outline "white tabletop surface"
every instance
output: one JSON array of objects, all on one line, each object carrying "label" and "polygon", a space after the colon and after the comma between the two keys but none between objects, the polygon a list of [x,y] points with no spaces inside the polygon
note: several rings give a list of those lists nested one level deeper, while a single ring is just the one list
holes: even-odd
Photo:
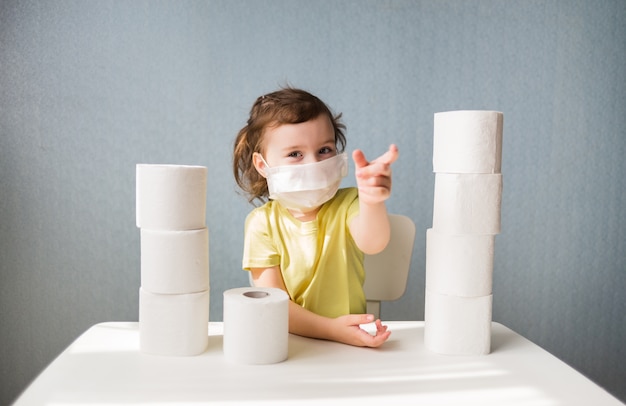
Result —
[{"label": "white tabletop surface", "polygon": [[519,406],[576,405],[623,405],[617,399],[549,353],[501,324],[492,323],[492,353],[485,356],[447,356],[434,354],[425,349],[423,342],[423,322],[386,322],[392,332],[390,339],[380,349],[359,348],[331,342],[290,335],[288,361],[269,365],[240,365],[227,362],[222,353],[222,323],[209,323],[209,348],[202,355],[191,357],[168,357],[143,354],[139,350],[138,322],[113,322],[97,324],[85,332],[45,369],[17,400],[15,405],[41,405],[60,406],[129,404],[134,405],[186,405],[215,404],[300,405],[360,404],[381,406],[402,405],[515,405]]}]

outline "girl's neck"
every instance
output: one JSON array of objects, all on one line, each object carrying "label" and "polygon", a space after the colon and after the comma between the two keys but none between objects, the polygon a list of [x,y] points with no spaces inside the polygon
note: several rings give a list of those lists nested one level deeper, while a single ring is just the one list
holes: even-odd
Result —
[{"label": "girl's neck", "polygon": [[289,212],[293,217],[302,222],[307,222],[315,220],[319,211],[322,207],[320,206],[308,212],[306,212],[296,211],[288,209]]}]

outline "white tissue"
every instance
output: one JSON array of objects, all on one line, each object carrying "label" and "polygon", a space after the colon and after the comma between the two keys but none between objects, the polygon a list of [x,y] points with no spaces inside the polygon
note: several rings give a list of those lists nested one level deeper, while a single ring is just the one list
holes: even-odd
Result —
[{"label": "white tissue", "polygon": [[206,194],[207,168],[202,166],[166,165],[137,164],[136,169],[136,224],[138,228],[157,229],[182,230],[197,229],[205,227],[206,215]]},{"label": "white tissue", "polygon": [[447,112],[434,113],[433,172],[442,173],[501,173],[503,113],[495,111],[451,111]]},{"label": "white tissue", "polygon": [[433,229],[439,232],[450,234],[500,234],[502,179],[502,174],[457,174],[435,173],[435,182],[433,216]]},{"label": "white tissue", "polygon": [[208,230],[206,227],[196,230],[175,231],[161,230],[141,229],[141,286],[146,290],[153,293],[174,294],[201,292],[209,289],[209,263]]},{"label": "white tissue", "polygon": [[426,289],[435,293],[465,297],[486,296],[492,294],[492,289],[495,235],[456,235],[440,233],[432,229],[427,229],[426,261]]},{"label": "white tissue", "polygon": [[424,341],[426,348],[433,352],[448,355],[484,355],[490,353],[491,341],[492,295],[468,298],[438,294],[426,289],[425,312]]},{"label": "white tissue", "polygon": [[223,317],[224,336],[223,347],[225,358],[233,362],[245,364],[267,364],[276,363],[286,360],[288,356],[288,311],[289,297],[283,290],[275,288],[251,287],[230,289],[224,292]]},{"label": "white tissue", "polygon": [[209,297],[209,291],[194,293],[174,295],[155,294],[140,288],[139,322],[140,342],[140,348],[142,352],[150,354],[170,356],[187,356],[198,355],[206,350],[208,343]]}]

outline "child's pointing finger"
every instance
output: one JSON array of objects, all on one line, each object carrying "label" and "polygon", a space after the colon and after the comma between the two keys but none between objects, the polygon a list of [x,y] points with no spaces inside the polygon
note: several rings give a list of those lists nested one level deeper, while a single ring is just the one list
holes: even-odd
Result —
[{"label": "child's pointing finger", "polygon": [[367,166],[369,163],[365,157],[364,153],[360,150],[358,149],[353,151],[352,155],[355,165],[357,169]]},{"label": "child's pointing finger", "polygon": [[397,160],[399,154],[397,146],[395,144],[391,144],[387,152],[375,160],[374,162],[379,163],[387,164],[391,164]]}]

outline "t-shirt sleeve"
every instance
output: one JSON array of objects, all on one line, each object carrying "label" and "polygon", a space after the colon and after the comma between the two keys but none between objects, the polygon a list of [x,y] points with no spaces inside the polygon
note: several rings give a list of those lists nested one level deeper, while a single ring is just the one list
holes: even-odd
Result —
[{"label": "t-shirt sleeve", "polygon": [[252,211],[246,218],[244,233],[244,247],[242,265],[243,270],[249,270],[252,268],[266,268],[276,266],[280,264],[280,257],[275,245],[270,234],[269,220],[264,209],[260,208]]}]

